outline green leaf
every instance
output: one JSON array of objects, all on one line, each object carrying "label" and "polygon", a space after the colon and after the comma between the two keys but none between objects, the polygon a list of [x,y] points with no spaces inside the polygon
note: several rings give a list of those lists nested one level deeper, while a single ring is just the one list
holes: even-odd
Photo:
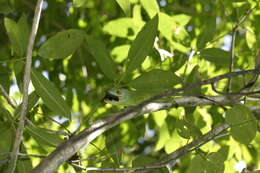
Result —
[{"label": "green leaf", "polygon": [[164,147],[166,143],[170,138],[171,137],[170,134],[168,127],[166,123],[164,123],[159,129],[159,137],[156,145],[154,149],[156,151],[160,150],[160,149],[164,148]]},{"label": "green leaf", "polygon": [[141,4],[145,10],[148,14],[150,18],[152,18],[159,12],[159,8],[158,4],[156,0],[140,0]]},{"label": "green leaf", "polygon": [[173,15],[172,20],[173,18],[173,21],[183,26],[187,24],[188,24],[189,20],[190,22],[191,16],[189,16],[186,14],[179,14],[177,15]]},{"label": "green leaf", "polygon": [[184,54],[178,54],[180,55],[176,55],[172,57],[173,59],[172,61],[175,63],[172,63],[171,67],[171,71],[174,72],[181,68],[186,62],[187,60],[187,56]]},{"label": "green leaf", "polygon": [[146,24],[138,34],[132,44],[128,53],[128,62],[126,68],[126,72],[127,74],[131,72],[137,68],[145,59],[146,57],[149,53],[153,46],[155,38],[157,33],[158,21],[158,15],[155,16],[155,17]]},{"label": "green leaf", "polygon": [[81,7],[86,4],[87,0],[73,0],[73,6],[77,7]]},{"label": "green leaf", "polygon": [[50,110],[51,110],[60,116],[69,118],[70,119],[71,114],[70,109],[67,105],[65,101],[56,87],[40,73],[34,70],[31,71],[31,76],[32,82],[37,94],[41,97],[43,101]]},{"label": "green leaf", "polygon": [[228,52],[224,50],[217,48],[209,48],[207,49],[203,49],[200,53],[201,57],[202,57],[218,66],[223,67],[227,67],[227,66],[229,63],[230,56],[230,52]]},{"label": "green leaf", "polygon": [[[33,92],[29,95],[28,104],[28,111],[30,111],[35,105],[38,101],[39,100],[39,96],[37,95],[35,91]],[[20,115],[22,108],[22,102],[16,109],[14,115],[15,118],[18,118]]]},{"label": "green leaf", "polygon": [[175,85],[179,83],[180,83],[180,81],[179,77],[170,71],[165,71],[157,69],[155,69],[148,72],[144,73],[138,77],[127,84],[129,86],[134,88],[138,90],[153,91],[159,91],[161,90],[170,88]]},{"label": "green leaf", "polygon": [[6,109],[4,107],[0,106],[0,117],[3,119],[9,121],[7,122],[12,122],[13,120],[12,114]]},{"label": "green leaf", "polygon": [[187,125],[188,124],[184,122],[186,121],[180,120],[178,120],[177,124],[176,122],[176,127],[178,135],[182,137],[182,138],[189,139],[191,138],[191,132]]},{"label": "green leaf", "polygon": [[250,49],[253,49],[256,43],[256,36],[253,30],[249,27],[247,27],[246,38],[246,40],[247,44]]},{"label": "green leaf", "polygon": [[81,45],[84,39],[84,34],[82,31],[74,29],[69,29],[71,30],[66,30],[58,33],[54,36],[48,39],[40,48],[38,52],[38,53],[41,57],[48,58],[57,58],[57,59],[61,58],[65,58],[69,56],[75,52]]},{"label": "green leaf", "polygon": [[14,72],[16,80],[18,86],[20,91],[22,91],[23,87],[23,74],[24,74],[23,72],[25,64],[20,62],[21,61],[14,61],[13,64]]},{"label": "green leaf", "polygon": [[132,166],[134,167],[145,166],[150,164],[157,161],[155,160],[157,159],[147,156],[140,156],[136,158],[132,161]]},{"label": "green leaf", "polygon": [[99,40],[96,38],[90,36],[86,36],[87,48],[94,58],[96,60],[97,64],[105,75],[109,78],[113,80],[115,79],[116,75],[116,67],[113,61],[109,55],[106,49],[104,44]]},{"label": "green leaf", "polygon": [[232,109],[228,110],[226,114],[226,119],[227,123],[231,126],[231,131],[230,129],[231,135],[236,141],[237,141],[244,144],[248,144],[255,138],[257,130],[257,123],[255,118],[251,111],[245,106],[243,105],[235,105]]},{"label": "green leaf", "polygon": [[109,22],[103,27],[103,31],[106,32],[111,35],[124,38],[129,38],[127,39],[133,40],[136,35],[137,32],[139,31],[143,24],[142,22],[136,22],[131,18],[118,18],[120,19],[116,19]]},{"label": "green leaf", "polygon": [[[179,22],[181,22],[179,19],[178,15],[176,16],[169,16],[169,15],[162,12],[160,12],[159,15],[159,24],[158,29],[163,36],[169,41],[173,48],[181,52],[186,53],[191,48],[186,47],[179,42],[174,41],[173,38],[175,38],[182,41],[185,40],[185,39],[188,35],[184,27],[184,25],[180,25]],[[190,19],[187,17],[183,17],[181,18],[185,18],[186,21],[182,22],[184,24]],[[179,23],[176,23],[177,22]]]},{"label": "green leaf", "polygon": [[198,127],[190,120],[179,120],[180,123],[177,126],[177,131],[180,136],[184,138],[189,139],[191,137],[196,138],[202,135],[202,133]]},{"label": "green leaf", "polygon": [[167,14],[166,14],[162,12],[160,12],[159,15],[159,22],[158,29],[163,36],[168,40],[172,40],[173,31],[174,23],[173,21],[172,23],[172,17]]},{"label": "green leaf", "polygon": [[207,160],[205,165],[206,171],[206,173],[223,173],[225,168],[224,163],[225,159],[226,160],[228,152],[228,147],[225,146],[223,147],[219,150],[216,152],[210,153],[208,157],[207,155]]},{"label": "green leaf", "polygon": [[[185,86],[193,84],[198,82],[201,81],[201,76],[199,72],[199,67],[197,64],[192,70],[190,74],[188,76],[185,82]],[[184,93],[188,95],[201,95],[201,87],[199,86],[197,87],[195,87],[189,90],[186,90]]]},{"label": "green leaf", "polygon": [[[11,127],[11,123],[7,122],[0,121],[0,132],[1,130],[0,137],[0,152],[7,152],[11,150],[13,138],[15,137],[15,132],[13,128]],[[1,154],[0,157],[1,159]]]},{"label": "green leaf", "polygon": [[39,145],[48,145],[53,147],[57,147],[61,142],[63,142],[62,138],[61,138],[57,135],[53,133],[48,132],[48,130],[43,128],[41,128],[34,126],[27,126],[26,129],[27,132],[36,140]]},{"label": "green leaf", "polygon": [[196,155],[191,161],[189,164],[189,168],[187,172],[202,173],[204,171],[206,163],[205,164],[205,159],[200,156],[201,155]]},{"label": "green leaf", "polygon": [[121,45],[114,48],[111,52],[111,54],[114,60],[119,63],[123,62],[127,57],[127,54],[129,50],[130,46],[131,45],[126,44],[125,45]]},{"label": "green leaf", "polygon": [[130,16],[131,9],[130,8],[130,1],[128,0],[116,0],[116,1],[119,5],[126,15],[126,16]]},{"label": "green leaf", "polygon": [[31,172],[32,168],[32,162],[30,158],[25,158],[21,159],[18,159],[16,170],[18,171],[15,173],[26,173]]},{"label": "green leaf", "polygon": [[0,0],[0,13],[9,13],[13,11],[11,6],[9,0]]},{"label": "green leaf", "polygon": [[6,18],[4,20],[5,27],[7,31],[7,33],[11,43],[11,45],[14,51],[19,57],[23,57],[25,54],[27,47],[29,35],[29,29],[26,20],[26,16],[24,15],[23,14],[17,23],[10,19]]},{"label": "green leaf", "polygon": [[210,18],[206,24],[205,22],[205,25],[202,30],[202,32],[198,37],[197,43],[197,47],[199,50],[205,47],[207,43],[213,39],[214,37],[215,32],[216,28],[216,21],[215,23],[216,19],[214,18]]}]

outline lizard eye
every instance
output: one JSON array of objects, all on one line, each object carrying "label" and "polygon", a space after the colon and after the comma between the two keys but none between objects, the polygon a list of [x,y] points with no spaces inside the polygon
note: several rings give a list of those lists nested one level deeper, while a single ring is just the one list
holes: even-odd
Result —
[{"label": "lizard eye", "polygon": [[117,94],[121,94],[121,91],[119,90],[116,91]]},{"label": "lizard eye", "polygon": [[105,100],[114,101],[119,101],[119,97],[109,93],[106,93],[105,97],[103,98],[104,102]]}]

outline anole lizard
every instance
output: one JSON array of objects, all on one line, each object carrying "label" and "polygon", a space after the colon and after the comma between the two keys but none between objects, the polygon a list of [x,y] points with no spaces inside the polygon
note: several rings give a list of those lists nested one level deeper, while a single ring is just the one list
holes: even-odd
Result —
[{"label": "anole lizard", "polygon": [[143,92],[139,91],[133,91],[123,88],[112,88],[107,91],[105,96],[104,99],[105,102],[113,105],[130,106],[136,105],[137,104],[147,99],[153,95],[152,93]]}]

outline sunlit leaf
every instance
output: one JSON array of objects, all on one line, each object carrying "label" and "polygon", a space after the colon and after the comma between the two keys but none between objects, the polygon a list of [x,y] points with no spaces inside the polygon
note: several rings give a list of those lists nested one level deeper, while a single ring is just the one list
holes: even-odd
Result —
[{"label": "sunlit leaf", "polygon": [[37,94],[41,97],[45,105],[51,110],[60,116],[69,118],[70,119],[71,114],[70,109],[67,105],[65,101],[56,87],[40,73],[34,70],[31,71],[31,76],[32,82]]},{"label": "sunlit leaf", "polygon": [[187,24],[189,24],[187,23],[191,20],[191,16],[190,16],[186,14],[176,14],[178,15],[173,15],[173,21],[183,26]]},{"label": "sunlit leaf", "polygon": [[103,28],[103,31],[111,35],[119,37],[127,38],[132,40],[143,24],[142,22],[136,22],[131,18],[120,18],[111,21],[105,24]]},{"label": "sunlit leaf", "polygon": [[127,16],[130,16],[131,9],[130,8],[130,1],[128,0],[116,0],[116,1]]},{"label": "sunlit leaf", "polygon": [[[161,12],[159,14],[159,22],[158,29],[163,36],[169,41],[173,48],[181,52],[185,53],[191,49],[185,46],[181,43],[173,40],[173,38],[178,39],[182,41],[185,40],[188,35],[184,27],[178,23],[175,22],[180,22],[178,18],[180,17],[176,16],[171,16],[165,13]],[[188,20],[187,18],[186,20]]]},{"label": "sunlit leaf", "polygon": [[109,78],[113,80],[116,76],[116,67],[114,63],[108,53],[106,49],[104,44],[99,40],[96,38],[90,36],[86,36],[87,48],[90,52],[96,61],[98,65],[104,74],[105,75]]},{"label": "sunlit leaf", "polygon": [[255,138],[257,130],[257,123],[255,118],[251,111],[245,106],[243,105],[235,105],[232,109],[228,110],[226,114],[226,120],[231,127],[231,131],[230,131],[233,138],[237,141],[244,144],[248,144]]},{"label": "sunlit leaf", "polygon": [[81,45],[84,39],[84,34],[82,31],[74,29],[69,29],[71,30],[66,30],[58,33],[52,37],[47,40],[40,48],[38,52],[38,53],[41,57],[48,58],[57,58],[57,59],[61,58],[65,58],[73,54]]},{"label": "sunlit leaf", "polygon": [[254,46],[256,43],[256,36],[253,30],[249,27],[247,27],[246,37],[246,41],[248,46],[250,49],[254,48]]},{"label": "sunlit leaf", "polygon": [[144,8],[148,14],[150,18],[153,18],[159,11],[159,6],[156,0],[140,0],[141,3]]},{"label": "sunlit leaf", "polygon": [[153,19],[148,22],[147,23],[138,34],[132,44],[129,51],[128,56],[128,62],[126,68],[126,73],[129,73],[136,69],[137,67],[141,65],[141,64],[149,53],[153,46],[155,38],[157,34],[158,20],[158,15],[156,15]]},{"label": "sunlit leaf", "polygon": [[87,0],[73,0],[73,5],[76,7],[82,7],[85,3],[86,5]]},{"label": "sunlit leaf", "polygon": [[163,36],[169,40],[173,40],[172,39],[173,32],[174,22],[172,22],[172,17],[165,13],[161,12],[159,14],[159,22],[158,29]]},{"label": "sunlit leaf", "polygon": [[127,57],[127,54],[129,50],[130,46],[131,45],[125,44],[127,45],[121,45],[114,48],[111,52],[111,55],[115,58],[113,58],[116,62],[120,63],[124,61]]},{"label": "sunlit leaf", "polygon": [[156,145],[154,149],[156,151],[157,151],[163,148],[168,140],[170,139],[170,135],[168,127],[166,123],[164,123],[163,126],[160,127],[159,132],[159,137]]},{"label": "sunlit leaf", "polygon": [[170,71],[165,71],[157,69],[155,69],[148,72],[144,73],[137,78],[129,82],[127,85],[136,89],[140,90],[149,91],[147,90],[158,91],[170,88],[175,85],[179,83],[180,83],[180,81],[179,77]]},{"label": "sunlit leaf", "polygon": [[154,112],[152,113],[154,121],[155,121],[156,125],[160,127],[164,125],[165,124],[165,120],[167,117],[167,112],[165,110],[161,110],[161,111]]}]

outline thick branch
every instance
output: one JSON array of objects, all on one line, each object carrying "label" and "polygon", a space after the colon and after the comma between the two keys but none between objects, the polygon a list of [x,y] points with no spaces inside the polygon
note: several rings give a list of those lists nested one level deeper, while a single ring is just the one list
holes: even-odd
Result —
[{"label": "thick branch", "polygon": [[203,85],[209,84],[225,78],[252,73],[257,73],[257,70],[249,70],[245,71],[232,72],[222,75],[203,81],[187,86],[180,88],[169,90],[155,96],[131,108],[120,111],[107,116],[101,120],[94,122],[89,128],[84,130],[77,135],[67,140],[63,143],[54,151],[43,160],[41,161],[39,165],[32,170],[33,173],[46,173],[53,172],[60,165],[67,160],[79,150],[83,147],[87,145],[97,137],[104,132],[109,129],[125,121],[133,118],[138,116],[138,115],[152,111],[160,110],[160,106],[156,108],[149,106],[149,104],[159,99],[169,96],[175,95],[179,92]]},{"label": "thick branch", "polygon": [[32,59],[32,52],[37,31],[40,18],[41,10],[43,2],[43,0],[38,0],[37,3],[35,11],[35,15],[34,15],[32,28],[27,49],[26,61],[24,77],[23,78],[23,101],[21,113],[19,122],[14,143],[13,145],[10,163],[8,167],[8,171],[9,173],[13,173],[15,170],[18,155],[24,128],[24,124],[27,112],[28,102],[28,91],[30,79],[30,75]]}]

